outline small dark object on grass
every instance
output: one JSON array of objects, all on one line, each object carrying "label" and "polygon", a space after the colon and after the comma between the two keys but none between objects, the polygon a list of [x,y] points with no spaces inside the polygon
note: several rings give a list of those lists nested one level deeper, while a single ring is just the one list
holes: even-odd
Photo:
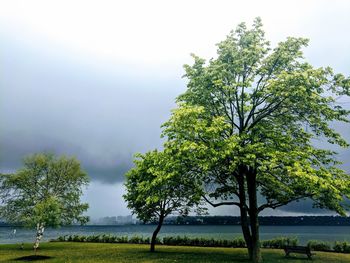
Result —
[{"label": "small dark object on grass", "polygon": [[309,259],[312,259],[312,255],[316,255],[313,253],[311,253],[310,247],[298,246],[287,246],[284,248],[285,254],[286,252],[286,257],[288,257],[290,253],[294,253],[305,254],[307,255]]},{"label": "small dark object on grass", "polygon": [[24,250],[24,243],[21,243],[20,248],[20,250]]},{"label": "small dark object on grass", "polygon": [[31,255],[29,256],[25,256],[13,259],[16,261],[34,261],[43,260],[50,259],[53,257],[41,255]]}]

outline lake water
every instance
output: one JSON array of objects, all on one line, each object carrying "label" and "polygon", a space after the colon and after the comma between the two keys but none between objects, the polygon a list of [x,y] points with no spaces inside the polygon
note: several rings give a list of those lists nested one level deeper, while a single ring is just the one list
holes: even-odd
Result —
[{"label": "lake water", "polygon": [[[297,237],[302,245],[308,241],[314,239],[333,242],[334,241],[350,241],[350,226],[261,226],[261,240],[282,236]],[[59,236],[68,235],[87,235],[108,234],[122,236],[126,235],[130,237],[136,235],[147,237],[151,235],[155,227],[154,225],[127,225],[123,226],[76,226],[64,227],[56,229],[46,229],[44,234],[43,241],[48,241]],[[175,236],[177,235],[193,237],[200,237],[220,239],[232,239],[236,237],[242,236],[240,226],[224,225],[165,225],[158,236]],[[13,233],[14,227],[0,227],[0,243],[14,243],[31,242],[34,240],[35,230],[20,228],[16,228],[16,234]]]}]

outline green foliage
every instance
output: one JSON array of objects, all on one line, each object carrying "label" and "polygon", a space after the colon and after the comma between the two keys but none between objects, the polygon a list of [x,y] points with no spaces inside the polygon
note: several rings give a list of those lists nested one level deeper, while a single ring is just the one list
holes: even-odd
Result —
[{"label": "green foliage", "polygon": [[[148,244],[150,243],[150,239],[149,237],[145,238],[141,236],[141,237],[138,236],[135,236],[131,237],[128,241],[128,243],[137,244]],[[160,244],[160,240],[158,240],[160,239],[156,240],[156,243]]]},{"label": "green foliage", "polygon": [[317,240],[312,240],[308,242],[307,245],[311,250],[320,251],[330,251],[331,249],[331,244],[328,242],[321,241]]},{"label": "green foliage", "polygon": [[348,242],[337,242],[339,241],[335,242],[334,247],[333,245],[333,250],[339,253],[350,253],[350,243]]},{"label": "green foliage", "polygon": [[[201,238],[192,238],[185,236],[168,236],[161,239],[157,237],[156,244],[170,245],[175,246],[193,246],[216,247],[230,247],[241,248],[246,246],[244,239],[240,237],[232,240],[228,240]],[[120,243],[143,244],[150,244],[150,237],[136,236],[131,237],[123,236],[101,235],[84,236],[72,235],[67,236],[61,236],[51,242],[83,242],[106,243]]]},{"label": "green foliage", "polygon": [[[185,236],[167,236],[157,240],[158,245],[159,244],[175,246],[192,246],[215,247],[225,247],[242,248],[247,246],[242,236],[231,240],[227,240],[202,238],[193,238]],[[108,235],[98,235],[96,236],[62,236],[52,241],[59,242],[63,242],[67,241],[76,242],[86,242],[109,243],[122,243],[145,244],[150,244],[150,238],[141,236],[134,236],[130,238],[126,236],[121,237]],[[273,239],[262,241],[262,246],[265,248],[282,248],[288,245],[297,245],[299,241],[295,238],[285,237],[281,237]]]},{"label": "green foliage", "polygon": [[168,237],[164,237],[163,240],[162,244],[167,245],[188,246],[193,246],[214,247],[234,247],[236,248],[247,247],[243,238],[236,238],[232,240],[222,240],[218,239],[218,240],[211,238],[212,239],[204,238],[191,238],[184,236],[176,236],[174,237],[170,236]]},{"label": "green foliage", "polygon": [[269,240],[264,240],[261,242],[261,246],[264,248],[277,248],[281,249],[287,246],[297,246],[298,244],[298,240],[297,238],[285,237],[278,237],[280,238],[276,238]]},{"label": "green foliage", "polygon": [[176,212],[186,216],[193,205],[199,204],[200,196],[197,190],[198,186],[195,181],[186,176],[182,173],[183,169],[180,162],[176,160],[168,153],[155,150],[144,155],[138,154],[135,163],[135,167],[127,173],[125,186],[127,191],[123,197],[128,202],[128,207],[136,214],[138,218],[146,222],[158,222],[160,218],[163,218],[172,213]]},{"label": "green foliage", "polygon": [[174,156],[171,148],[168,148],[161,152],[155,150],[144,155],[137,155],[138,159],[134,161],[135,165],[126,175],[126,194],[123,196],[127,203],[127,205],[138,218],[145,222],[153,222],[157,224],[152,236],[150,249],[151,253],[155,251],[155,245],[158,241],[157,236],[162,226],[165,217],[170,214],[177,213],[185,217],[193,207],[197,207],[197,211],[203,210],[199,208],[201,196],[201,186],[196,178],[191,178],[185,174],[185,164]]},{"label": "green foliage", "polygon": [[34,154],[24,159],[24,167],[14,174],[2,175],[0,182],[0,196],[1,200],[0,207],[0,217],[5,219],[9,222],[23,224],[30,227],[35,226],[39,223],[53,227],[70,224],[74,222],[86,223],[88,218],[81,214],[88,209],[88,205],[80,202],[80,197],[82,193],[82,187],[88,184],[88,176],[81,170],[79,162],[76,159],[63,156],[57,157],[51,154]]}]

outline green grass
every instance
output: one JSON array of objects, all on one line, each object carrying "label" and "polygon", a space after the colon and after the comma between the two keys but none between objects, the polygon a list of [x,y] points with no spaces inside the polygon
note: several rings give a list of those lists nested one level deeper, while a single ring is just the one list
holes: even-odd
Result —
[{"label": "green grass", "polygon": [[[144,262],[157,262],[161,263],[174,262],[196,262],[200,263],[209,262],[248,262],[246,253],[246,249],[236,248],[216,248],[194,247],[172,246],[156,246],[156,253],[149,253],[149,245],[121,244],[83,243],[56,242],[58,243],[43,243],[37,255],[51,256],[51,259],[35,262],[44,262],[48,263],[55,262],[117,262],[125,263]],[[18,245],[0,245],[0,262],[20,262],[13,259],[25,256],[34,255],[30,244],[26,244],[24,250],[20,250]],[[310,262],[305,255],[297,255],[285,259],[283,250],[273,249],[263,249],[263,254],[264,262],[269,263],[285,262],[288,263]],[[317,252],[313,258],[312,262],[317,263],[350,262],[350,254],[341,254],[333,253]]]}]

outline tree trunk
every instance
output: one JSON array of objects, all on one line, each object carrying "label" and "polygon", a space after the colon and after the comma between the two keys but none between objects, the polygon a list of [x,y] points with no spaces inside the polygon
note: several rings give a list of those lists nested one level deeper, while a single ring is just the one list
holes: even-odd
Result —
[{"label": "tree trunk", "polygon": [[164,217],[163,215],[160,215],[159,220],[157,227],[153,233],[151,241],[150,252],[154,252],[155,250],[155,245],[157,236],[161,228],[163,223]]},{"label": "tree trunk", "polygon": [[247,215],[247,211],[248,210],[240,208],[241,218],[241,226],[243,234],[243,236],[247,246],[249,258],[252,259],[252,240],[249,225],[249,220]]},{"label": "tree trunk", "polygon": [[40,242],[43,236],[44,230],[44,224],[42,223],[38,223],[37,226],[37,230],[36,237],[33,248],[34,248],[35,254],[37,253],[37,249],[39,248]]},{"label": "tree trunk", "polygon": [[258,216],[258,214],[256,208],[255,211],[251,211],[250,216],[251,239],[251,251],[249,252],[249,256],[252,262],[257,263],[262,262],[262,259],[260,247],[259,225]]},{"label": "tree trunk", "polygon": [[243,236],[247,246],[249,257],[251,260],[252,258],[252,242],[250,230],[249,226],[248,211],[246,205],[246,191],[245,187],[244,176],[242,172],[241,172],[239,177],[237,178],[238,182],[239,189],[240,205],[240,210],[241,226],[243,234]]},{"label": "tree trunk", "polygon": [[[245,167],[241,167],[240,171],[240,175],[237,179],[239,188],[240,203],[241,225],[244,238],[247,246],[249,258],[252,262],[257,263],[262,262],[260,247],[259,228],[258,216],[257,199],[257,191],[256,176],[256,172]],[[249,209],[247,206],[247,195],[249,202]]]},{"label": "tree trunk", "polygon": [[250,258],[252,262],[257,263],[262,262],[262,258],[260,249],[259,226],[258,212],[257,199],[257,191],[256,176],[256,172],[252,171],[254,172],[249,172],[247,175],[247,185],[249,200],[249,210],[251,233],[251,245],[252,249],[250,254]]}]

